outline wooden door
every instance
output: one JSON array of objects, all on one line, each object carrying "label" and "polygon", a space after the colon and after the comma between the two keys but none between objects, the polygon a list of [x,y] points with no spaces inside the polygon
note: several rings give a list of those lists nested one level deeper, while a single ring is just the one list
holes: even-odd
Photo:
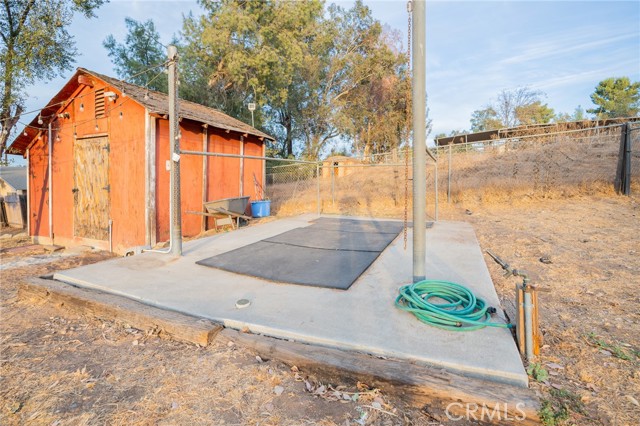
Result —
[{"label": "wooden door", "polygon": [[74,218],[74,236],[99,240],[108,240],[109,200],[109,193],[110,189],[108,175],[109,146],[107,137],[78,139],[75,141],[74,154],[74,206],[73,210]]}]

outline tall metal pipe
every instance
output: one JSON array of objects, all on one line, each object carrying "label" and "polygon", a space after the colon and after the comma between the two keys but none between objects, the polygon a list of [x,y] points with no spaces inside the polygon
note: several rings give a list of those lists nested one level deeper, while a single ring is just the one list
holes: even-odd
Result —
[{"label": "tall metal pipe", "polygon": [[180,187],[180,148],[179,131],[177,85],[176,65],[177,59],[177,48],[173,45],[169,45],[167,48],[169,62],[168,66],[169,118],[170,164],[170,179],[171,205],[171,254],[175,256],[181,256],[182,252],[181,204]]},{"label": "tall metal pipe", "polygon": [[49,232],[50,244],[53,245],[53,228],[52,205],[52,191],[53,187],[52,182],[52,144],[53,144],[51,120],[48,124],[48,203],[49,205],[48,212]]},{"label": "tall metal pipe", "polygon": [[425,213],[426,207],[426,7],[425,0],[414,0],[412,13],[413,17],[412,36],[413,43],[412,47],[413,69],[412,96],[413,130],[413,272],[413,281],[417,282],[425,279],[426,245]]}]

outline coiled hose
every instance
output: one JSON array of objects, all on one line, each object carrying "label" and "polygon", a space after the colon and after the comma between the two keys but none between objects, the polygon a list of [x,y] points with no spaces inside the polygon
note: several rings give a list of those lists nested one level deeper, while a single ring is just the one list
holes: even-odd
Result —
[{"label": "coiled hose", "polygon": [[489,322],[492,313],[496,312],[495,308],[489,307],[483,299],[477,298],[470,290],[463,286],[452,282],[435,280],[423,280],[400,288],[400,294],[396,299],[395,304],[398,308],[411,313],[424,323],[446,330],[459,331],[468,331],[477,330],[489,326],[493,327],[512,328],[513,324]]}]

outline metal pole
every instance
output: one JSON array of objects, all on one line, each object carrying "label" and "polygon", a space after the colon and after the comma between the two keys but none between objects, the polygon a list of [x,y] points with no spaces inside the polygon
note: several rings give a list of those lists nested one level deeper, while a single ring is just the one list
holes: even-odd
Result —
[{"label": "metal pole", "polygon": [[176,70],[177,54],[177,48],[170,44],[167,48],[169,62],[168,67],[169,119],[170,161],[171,168],[170,173],[171,209],[171,249],[170,253],[175,256],[181,256],[182,251],[181,210],[180,179],[180,149],[178,111],[177,80]]},{"label": "metal pole", "polygon": [[448,148],[448,179],[447,198],[447,202],[450,203],[451,199],[451,176],[452,166],[451,162],[452,158],[452,144],[449,144]]},{"label": "metal pole", "polygon": [[426,245],[425,213],[426,207],[426,50],[426,13],[425,0],[413,0],[413,19],[412,36],[413,42],[412,51],[413,65],[412,103],[413,115],[413,256],[413,282],[417,282],[425,279]]},{"label": "metal pole", "polygon": [[52,146],[53,142],[51,120],[48,124],[48,201],[49,205],[48,212],[49,232],[50,244],[53,245],[53,233],[52,210],[52,187],[53,189],[52,180]]}]

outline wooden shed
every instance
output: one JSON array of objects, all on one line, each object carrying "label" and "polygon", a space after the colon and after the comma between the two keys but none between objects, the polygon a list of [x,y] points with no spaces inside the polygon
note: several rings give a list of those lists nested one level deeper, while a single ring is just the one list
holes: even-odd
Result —
[{"label": "wooden shed", "polygon": [[[169,124],[167,95],[84,69],[80,67],[59,92],[19,135],[8,149],[9,153],[23,155],[28,161],[28,230],[35,243],[66,245],[88,245],[121,253],[168,240],[170,220],[169,205]],[[202,211],[204,202],[224,198],[246,196],[256,199],[254,178],[263,186],[265,171],[265,160],[240,158],[182,155],[181,160],[182,229],[184,236],[194,236],[211,226],[210,218],[191,214],[186,211]],[[178,107],[181,149],[186,150],[264,157],[266,140],[273,138],[242,122],[214,109],[182,100]]]}]

